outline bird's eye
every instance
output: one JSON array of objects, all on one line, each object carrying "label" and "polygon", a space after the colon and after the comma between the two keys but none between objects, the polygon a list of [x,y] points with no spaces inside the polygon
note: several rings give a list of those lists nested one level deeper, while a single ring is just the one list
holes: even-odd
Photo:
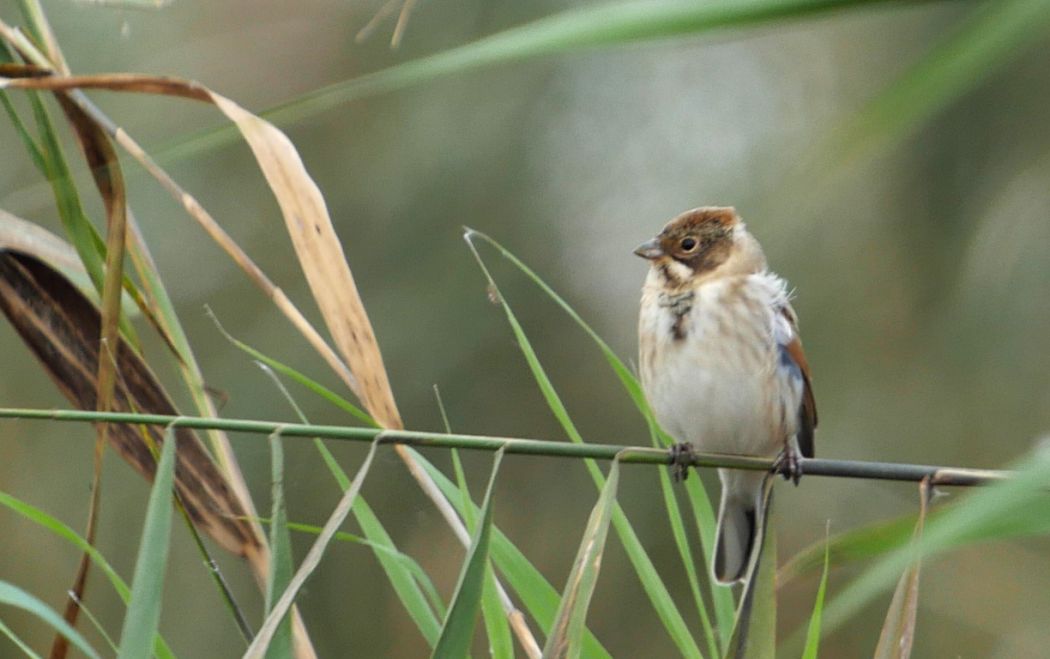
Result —
[{"label": "bird's eye", "polygon": [[685,252],[690,252],[694,250],[697,246],[697,242],[695,238],[691,237],[687,237],[682,240],[680,244],[681,249]]}]

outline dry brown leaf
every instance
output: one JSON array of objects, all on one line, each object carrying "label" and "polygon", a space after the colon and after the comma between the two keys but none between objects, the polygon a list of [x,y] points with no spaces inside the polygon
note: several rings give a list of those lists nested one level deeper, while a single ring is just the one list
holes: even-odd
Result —
[{"label": "dry brown leaf", "polygon": [[[129,74],[108,74],[88,76],[11,79],[0,82],[0,87],[59,90],[90,88],[170,95],[212,102],[238,126],[253,152],[277,199],[305,275],[331,334],[352,375],[348,384],[374,418],[384,427],[396,429],[402,426],[378,345],[320,191],[307,172],[294,147],[285,135],[271,124],[245,110],[234,102],[195,83],[172,78]],[[165,185],[178,194],[183,204],[239,263],[274,299],[293,320],[301,331],[305,328],[300,314],[287,310],[290,303],[262,273],[208,215],[202,222],[203,208],[165,175]],[[119,143],[143,156],[137,144],[128,144],[125,133],[115,128],[112,134]]]},{"label": "dry brown leaf", "polygon": [[[265,274],[199,203],[195,198],[184,190],[123,130],[100,118],[99,124],[104,126],[111,137],[120,144],[154,176],[245,273],[272,301],[310,343],[355,394],[361,397],[357,382],[351,371],[285,294]],[[104,75],[69,77],[51,77],[35,79],[0,79],[0,88],[15,88],[57,90],[71,90],[79,88],[92,88],[141,93],[153,93],[212,102],[211,92],[196,83],[169,78],[134,74],[109,74]]]},{"label": "dry brown leaf", "polygon": [[[6,249],[0,251],[0,308],[43,365],[64,395],[78,408],[92,411],[96,406],[100,316],[96,307],[59,273],[34,257]],[[241,518],[246,514],[194,432],[178,427],[179,448],[176,472],[176,489],[195,524],[227,550],[248,558],[262,550],[249,524]],[[150,369],[122,339],[118,343],[116,362],[118,374],[112,409],[118,411],[178,415],[174,406]],[[158,427],[112,426],[108,439],[111,446],[143,476],[152,481],[156,461],[142,433],[148,433],[158,447],[163,443],[163,433]]]},{"label": "dry brown leaf", "polygon": [[86,280],[87,274],[75,250],[64,240],[55,234],[34,223],[0,209],[0,249],[7,248],[34,256],[61,270],[67,277],[74,277]]},{"label": "dry brown leaf", "polygon": [[[124,181],[115,150],[108,137],[83,110],[70,100],[66,93],[56,92],[55,96],[75,131],[82,150],[106,209],[106,265],[101,297],[100,352],[105,357],[97,361],[96,410],[103,412],[112,410],[116,372],[116,361],[111,358],[112,346],[116,346],[120,335],[121,297],[127,226],[127,208]],[[104,448],[109,440],[110,423],[98,423],[97,427],[92,484],[85,539],[89,545],[94,545],[101,501],[101,481]],[[64,620],[75,627],[92,563],[86,550],[82,555],[64,612]],[[50,653],[51,659],[62,659],[68,654],[69,642],[64,634],[56,634]],[[56,43],[53,57],[58,52]]]},{"label": "dry brown leaf", "polygon": [[301,266],[335,343],[356,378],[362,403],[377,422],[385,428],[400,429],[402,424],[391,390],[377,341],[328,213],[322,194],[306,171],[296,150],[286,136],[272,125],[248,112],[229,99],[213,93],[212,97],[218,108],[237,125],[248,142],[279,204]]}]

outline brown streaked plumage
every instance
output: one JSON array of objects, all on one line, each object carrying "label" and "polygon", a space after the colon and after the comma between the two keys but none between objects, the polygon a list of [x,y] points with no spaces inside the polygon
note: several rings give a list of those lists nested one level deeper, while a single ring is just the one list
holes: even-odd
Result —
[{"label": "brown streaked plumage", "polygon": [[[767,269],[764,253],[732,207],[705,207],[685,212],[669,222],[657,236],[639,246],[634,252],[650,262],[639,316],[639,340],[642,383],[651,406],[661,426],[683,444],[710,452],[785,457],[786,474],[797,479],[797,454],[812,458],[817,417],[809,372],[785,282]],[[758,528],[765,516],[760,495],[766,474],[724,469],[719,471],[723,486],[713,571],[718,582],[731,583],[744,578]]]}]

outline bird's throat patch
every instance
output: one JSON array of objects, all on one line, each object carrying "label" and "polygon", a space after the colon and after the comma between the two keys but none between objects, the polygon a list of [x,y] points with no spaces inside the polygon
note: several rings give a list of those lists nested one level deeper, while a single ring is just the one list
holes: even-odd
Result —
[{"label": "bird's throat patch", "polygon": [[681,293],[671,295],[667,294],[661,294],[659,301],[659,305],[668,309],[673,317],[671,329],[672,336],[675,341],[680,341],[686,338],[687,332],[687,318],[692,308],[695,295],[694,291],[686,291]]}]

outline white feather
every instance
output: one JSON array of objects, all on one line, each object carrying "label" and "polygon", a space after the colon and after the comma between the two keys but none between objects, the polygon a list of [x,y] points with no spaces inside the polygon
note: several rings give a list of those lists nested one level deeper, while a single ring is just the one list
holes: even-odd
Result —
[{"label": "white feather", "polygon": [[689,442],[701,451],[767,456],[778,453],[797,428],[796,413],[801,403],[802,383],[780,363],[780,347],[789,344],[795,336],[794,326],[781,310],[789,303],[785,281],[768,272],[709,280],[692,289],[691,307],[681,323],[684,338],[675,338],[675,317],[662,290],[658,272],[652,270],[643,293],[639,332],[641,345],[653,347],[641,353],[642,382],[658,422],[679,441]]}]

